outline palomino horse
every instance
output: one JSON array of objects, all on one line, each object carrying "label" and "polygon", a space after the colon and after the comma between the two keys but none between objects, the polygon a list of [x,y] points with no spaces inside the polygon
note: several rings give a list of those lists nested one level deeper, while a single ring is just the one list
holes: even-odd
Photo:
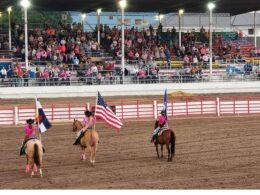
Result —
[{"label": "palomino horse", "polygon": [[42,164],[43,151],[43,147],[41,141],[37,139],[30,139],[26,144],[26,148],[25,150],[27,163],[26,164],[26,172],[27,174],[30,170],[30,168],[32,169],[31,176],[31,178],[38,169],[39,169],[40,176],[42,177],[42,172],[41,168]]},{"label": "palomino horse", "polygon": [[[91,163],[93,167],[95,163],[96,153],[99,141],[99,136],[96,130],[92,129],[88,129],[85,133],[83,137],[82,137],[80,141],[80,145],[82,149],[82,154],[81,158],[82,160],[86,160],[86,150],[88,150],[90,154],[90,163]],[[73,127],[73,132],[76,132],[82,129],[83,128],[83,124],[78,120],[75,120],[74,118]]]},{"label": "palomino horse", "polygon": [[[161,146],[161,159],[163,156],[163,145],[165,144],[168,151],[168,161],[172,161],[172,157],[174,156],[175,152],[175,143],[176,137],[175,132],[171,129],[165,129],[164,131],[163,129],[161,133],[160,131],[158,137],[154,142],[156,149],[158,159],[159,158],[160,158],[158,150],[158,144],[162,145]],[[157,126],[158,122],[155,123],[155,129]]]}]

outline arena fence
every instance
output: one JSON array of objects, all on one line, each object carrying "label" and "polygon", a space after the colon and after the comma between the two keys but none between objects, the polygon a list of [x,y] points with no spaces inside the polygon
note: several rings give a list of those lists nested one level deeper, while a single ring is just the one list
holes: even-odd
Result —
[{"label": "arena fence", "polygon": [[[190,97],[169,98],[168,104],[167,113],[170,118],[183,117],[191,117],[195,116],[199,117],[210,116],[216,117],[230,115],[245,115],[260,114],[260,96],[253,96],[219,97]],[[163,108],[163,100],[122,100],[115,102],[107,102],[116,115],[123,120],[128,120],[151,119],[157,118]],[[96,105],[89,103],[85,105],[75,104],[59,104],[43,105],[45,113],[50,121],[57,122],[68,122],[74,119],[74,118],[79,119],[83,118],[85,109],[91,109]],[[16,106],[12,108],[0,108],[0,125],[16,125],[25,123],[26,119],[35,117],[35,106]]]}]

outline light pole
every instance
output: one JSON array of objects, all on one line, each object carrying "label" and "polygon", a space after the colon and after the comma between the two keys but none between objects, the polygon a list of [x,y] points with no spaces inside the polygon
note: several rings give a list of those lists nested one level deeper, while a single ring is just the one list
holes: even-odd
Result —
[{"label": "light pole", "polygon": [[257,46],[257,42],[256,31],[257,30],[256,27],[256,17],[257,13],[255,10],[254,15],[254,46],[256,50]]},{"label": "light pole", "polygon": [[2,12],[0,12],[0,27],[1,29],[2,21]]},{"label": "light pole", "polygon": [[11,15],[12,7],[8,7],[7,9],[8,13],[8,17],[9,29],[9,50],[11,50]]},{"label": "light pole", "polygon": [[124,83],[125,71],[125,48],[124,41],[125,43],[124,27],[125,29],[124,25],[125,21],[124,20],[124,11],[127,4],[126,0],[120,0],[119,3],[119,5],[121,9],[121,15],[122,13],[121,18],[121,43],[122,55],[121,59],[122,67],[122,75],[123,81]]},{"label": "light pole", "polygon": [[209,28],[210,33],[209,36],[209,45],[210,49],[209,47],[210,53],[210,77],[212,74],[212,28],[213,24],[212,15],[212,11],[215,7],[215,4],[213,3],[208,3],[208,8],[210,12]]},{"label": "light pole", "polygon": [[82,29],[84,33],[84,26],[86,15],[84,12],[82,15],[81,13],[81,19]]},{"label": "light pole", "polygon": [[184,12],[184,10],[182,9],[180,9],[178,14],[179,16],[179,42],[178,40],[179,46],[179,50],[181,47],[181,39],[182,25],[182,16]]},{"label": "light pole", "polygon": [[20,4],[21,4],[22,7],[24,7],[24,15],[25,31],[25,62],[26,68],[27,70],[29,65],[28,60],[28,35],[27,22],[28,24],[27,15],[27,9],[30,5],[30,4],[29,0],[22,0]]},{"label": "light pole", "polygon": [[97,26],[98,30],[97,28],[98,32],[97,31],[98,35],[97,33],[98,40],[98,45],[100,45],[100,15],[102,10],[101,9],[97,9]]}]

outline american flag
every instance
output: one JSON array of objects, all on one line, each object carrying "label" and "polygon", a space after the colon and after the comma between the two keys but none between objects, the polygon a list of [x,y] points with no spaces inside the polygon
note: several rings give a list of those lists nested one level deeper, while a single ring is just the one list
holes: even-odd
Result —
[{"label": "american flag", "polygon": [[122,126],[123,125],[121,121],[109,107],[106,103],[102,96],[101,96],[99,92],[98,93],[97,102],[96,104],[95,115],[97,118],[101,118],[110,126],[117,129],[120,129]]}]

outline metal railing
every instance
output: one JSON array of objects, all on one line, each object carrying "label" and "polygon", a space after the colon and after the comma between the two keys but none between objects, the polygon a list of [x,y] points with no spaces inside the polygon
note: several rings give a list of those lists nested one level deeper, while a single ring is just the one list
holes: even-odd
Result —
[{"label": "metal railing", "polygon": [[260,75],[248,74],[234,74],[212,75],[213,76],[207,75],[193,75],[189,74],[183,75],[169,75],[149,75],[144,77],[134,76],[125,76],[124,82],[122,76],[111,76],[107,77],[103,76],[101,78],[97,77],[82,77],[60,78],[8,78],[0,81],[0,87],[23,87],[46,86],[71,86],[92,85],[105,85],[128,84],[141,84],[164,83],[187,83],[210,82],[236,82],[241,81],[239,82],[248,81],[260,81]]}]

